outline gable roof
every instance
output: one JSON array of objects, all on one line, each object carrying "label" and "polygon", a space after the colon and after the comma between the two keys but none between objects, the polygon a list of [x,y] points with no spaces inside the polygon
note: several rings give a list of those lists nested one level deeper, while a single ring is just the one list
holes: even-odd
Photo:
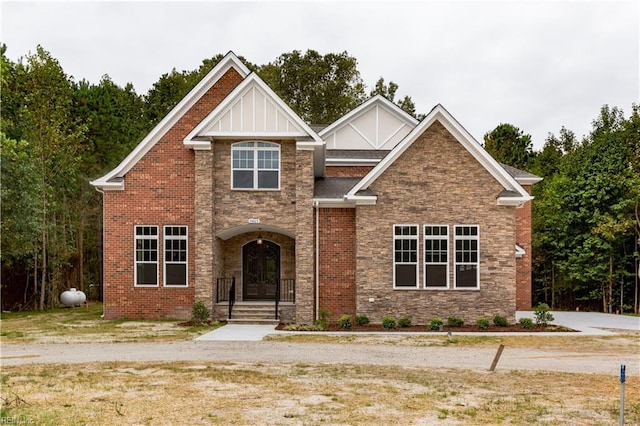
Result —
[{"label": "gable roof", "polygon": [[418,124],[417,120],[392,102],[380,95],[376,95],[360,105],[318,133],[321,138],[326,142],[328,149],[350,149],[389,150],[401,140]]},{"label": "gable roof", "polygon": [[145,136],[145,137],[122,162],[107,174],[89,183],[102,190],[124,190],[124,177],[147,152],[166,134],[187,111],[197,103],[200,99],[223,76],[233,67],[243,78],[250,74],[249,70],[232,51],[229,51],[213,69]]},{"label": "gable roof", "polygon": [[359,182],[352,188],[346,196],[346,200],[352,200],[358,202],[360,198],[364,204],[376,203],[371,195],[358,195],[360,191],[366,190],[397,159],[410,147],[427,128],[437,121],[444,126],[465,149],[503,186],[504,190],[498,195],[497,204],[502,205],[517,206],[532,199],[525,189],[492,157],[442,105],[438,104],[431,111],[403,140],[392,149],[390,153],[386,156]]},{"label": "gable roof", "polygon": [[211,139],[237,138],[250,139],[273,139],[292,138],[297,140],[299,146],[321,146],[325,144],[313,129],[301,119],[290,107],[275,94],[257,74],[253,73],[247,77],[185,137],[183,143],[187,146],[197,149],[210,149]]}]

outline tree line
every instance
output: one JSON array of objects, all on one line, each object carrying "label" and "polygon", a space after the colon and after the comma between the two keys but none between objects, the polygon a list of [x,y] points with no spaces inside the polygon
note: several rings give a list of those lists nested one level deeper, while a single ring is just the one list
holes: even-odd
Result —
[{"label": "tree line", "polygon": [[[41,46],[16,62],[6,58],[6,45],[0,45],[0,89],[2,104],[0,119],[1,162],[2,266],[2,309],[46,309],[56,305],[59,293],[72,286],[85,291],[92,300],[101,296],[102,274],[102,218],[101,195],[88,183],[116,166],[138,143],[224,56],[220,54],[205,60],[195,71],[172,71],[161,75],[146,94],[140,96],[130,83],[121,88],[106,75],[96,84],[67,75],[58,61]],[[637,258],[639,180],[638,149],[639,131],[638,110],[636,105],[628,119],[616,108],[603,107],[590,136],[579,143],[571,132],[562,128],[559,138],[550,134],[542,151],[533,151],[530,137],[512,125],[501,124],[485,136],[485,146],[498,160],[546,178],[534,187],[534,271],[537,298],[567,309],[577,303],[587,308],[611,309],[620,294],[627,303],[636,296],[631,285],[634,263]],[[381,94],[420,120],[410,95],[396,99],[398,85],[381,77],[369,91],[362,80],[355,59],[346,52],[323,54],[311,50],[283,53],[270,63],[258,66],[241,58],[250,70],[256,72],[306,123],[330,124],[372,95]],[[602,307],[593,304],[603,299]]]}]

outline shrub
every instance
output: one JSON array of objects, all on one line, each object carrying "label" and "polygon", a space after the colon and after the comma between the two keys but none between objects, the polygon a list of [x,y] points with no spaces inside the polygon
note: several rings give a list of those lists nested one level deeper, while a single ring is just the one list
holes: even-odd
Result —
[{"label": "shrub", "polygon": [[456,317],[449,317],[447,320],[447,322],[448,326],[453,327],[461,327],[464,325],[464,321],[460,318]]},{"label": "shrub", "polygon": [[406,328],[411,326],[412,322],[412,320],[411,319],[407,317],[403,317],[398,320],[398,325],[402,328]]},{"label": "shrub", "polygon": [[388,330],[395,329],[396,327],[396,321],[395,317],[387,316],[382,319],[382,323],[383,327],[384,328]]},{"label": "shrub", "polygon": [[203,301],[197,301],[194,305],[192,309],[192,316],[194,322],[202,324],[208,322],[210,317],[210,312],[207,308]]},{"label": "shrub", "polygon": [[490,323],[489,319],[485,317],[480,317],[476,322],[477,325],[480,329],[485,330],[489,328],[490,327]]},{"label": "shrub", "polygon": [[508,324],[507,319],[504,317],[499,315],[495,315],[493,319],[493,324],[500,327],[506,327]]},{"label": "shrub", "polygon": [[362,326],[370,323],[370,321],[367,315],[365,314],[361,314],[363,315],[356,315],[355,320],[358,325]]},{"label": "shrub", "polygon": [[283,329],[287,331],[322,331],[325,327],[321,327],[316,324],[300,324],[294,323],[292,324],[287,324]]},{"label": "shrub", "polygon": [[553,315],[549,311],[549,306],[545,303],[541,303],[534,308],[534,315],[536,324],[544,326],[547,326],[549,322],[553,321],[554,319]]},{"label": "shrub", "polygon": [[328,319],[330,315],[330,312],[326,309],[319,309],[318,314],[319,318],[314,322],[315,326],[316,326],[322,330],[326,328],[328,324]]},{"label": "shrub", "polygon": [[430,330],[439,330],[440,328],[444,323],[442,319],[438,318],[434,318],[429,322],[429,326]]},{"label": "shrub", "polygon": [[533,320],[530,318],[520,318],[519,323],[523,328],[527,329],[531,329],[533,326]]},{"label": "shrub", "polygon": [[352,323],[351,318],[349,314],[344,314],[339,318],[337,322],[340,327],[341,328],[345,329],[349,329],[352,327]]}]

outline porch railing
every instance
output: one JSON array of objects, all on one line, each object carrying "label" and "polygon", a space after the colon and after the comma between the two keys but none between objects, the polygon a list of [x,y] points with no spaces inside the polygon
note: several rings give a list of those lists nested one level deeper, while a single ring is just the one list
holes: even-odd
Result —
[{"label": "porch railing", "polygon": [[235,277],[230,278],[218,278],[216,288],[216,303],[228,301],[228,318],[231,319],[233,307],[235,303]]},{"label": "porch railing", "polygon": [[295,279],[279,279],[276,286],[275,307],[275,319],[278,320],[279,318],[278,311],[280,301],[287,302],[295,302]]},{"label": "porch railing", "polygon": [[[229,312],[228,316],[231,320],[232,311],[235,301],[235,277],[230,278],[217,278],[216,280],[215,297],[216,303],[228,302],[229,306]],[[296,279],[279,279],[276,286],[275,305],[275,319],[279,319],[278,314],[279,303],[284,302],[295,303],[295,295],[296,291],[295,284]]]}]

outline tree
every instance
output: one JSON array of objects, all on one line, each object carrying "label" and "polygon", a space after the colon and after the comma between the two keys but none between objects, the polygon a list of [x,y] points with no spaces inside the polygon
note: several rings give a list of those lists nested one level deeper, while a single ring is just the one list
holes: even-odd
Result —
[{"label": "tree", "polygon": [[74,254],[76,241],[74,236],[76,231],[75,222],[77,211],[72,211],[70,202],[75,199],[74,191],[78,188],[77,170],[80,165],[84,127],[75,121],[72,114],[72,104],[73,90],[70,81],[57,61],[39,45],[35,54],[27,55],[25,64],[20,63],[17,68],[19,76],[24,85],[25,96],[22,107],[24,124],[24,138],[31,149],[29,154],[35,162],[36,186],[34,190],[39,204],[40,252],[38,256],[40,263],[39,309],[43,309],[52,302],[54,296],[66,282],[69,258]]},{"label": "tree", "polygon": [[534,155],[532,145],[531,136],[523,133],[523,131],[513,125],[501,123],[493,130],[484,135],[484,148],[497,160],[511,166],[522,169],[526,169]]},{"label": "tree", "polygon": [[314,50],[308,50],[303,55],[298,49],[292,52],[280,55],[275,61],[262,66],[258,72],[261,78],[306,122],[320,124],[331,123],[354,108],[364,100],[364,87],[357,66],[357,61],[346,52],[322,55]]},{"label": "tree", "polygon": [[[376,83],[373,90],[369,93],[371,97],[378,95],[380,95],[392,102],[394,102],[395,97],[398,87],[398,85],[392,81],[387,84],[385,84],[384,78],[380,77]],[[424,118],[424,114],[416,114],[415,104],[410,96],[407,95],[396,103],[401,109],[420,121]]]}]

